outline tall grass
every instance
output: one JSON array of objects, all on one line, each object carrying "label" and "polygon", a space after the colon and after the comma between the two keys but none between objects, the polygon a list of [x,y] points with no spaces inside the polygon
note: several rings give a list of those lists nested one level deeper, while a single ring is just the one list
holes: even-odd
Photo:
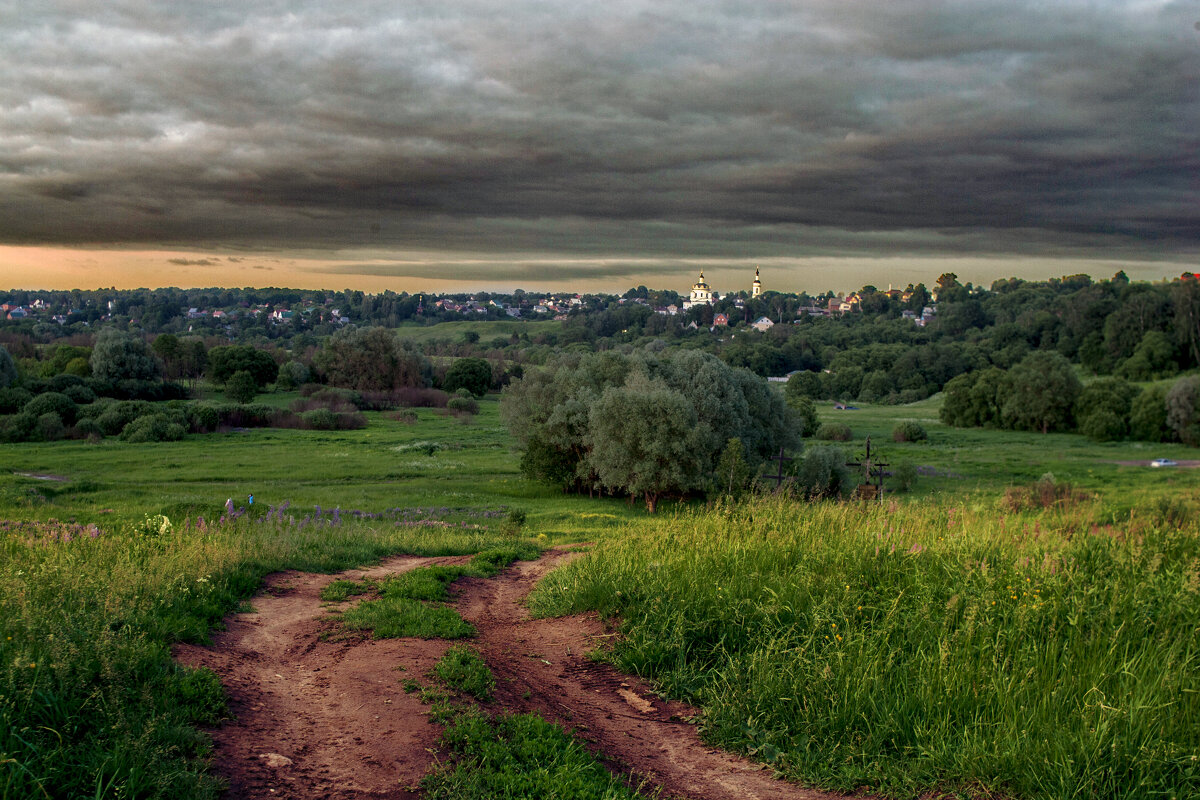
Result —
[{"label": "tall grass", "polygon": [[1001,791],[1029,797],[1183,797],[1200,795],[1200,531],[1193,513],[1189,523],[1155,511],[1107,525],[1092,505],[1015,514],[971,500],[922,506],[798,505],[777,501],[677,516],[631,527],[541,583],[531,602],[543,614],[595,609],[620,616],[624,636],[613,654],[620,667],[655,679],[667,693],[702,705],[707,739],[754,755],[793,779],[843,791],[869,786],[893,796],[913,796],[931,789]]},{"label": "tall grass", "polygon": [[166,528],[155,518],[106,530],[48,523],[11,523],[0,527],[0,797],[24,800],[37,797],[211,798],[220,790],[203,763],[209,742],[193,726],[217,721],[223,714],[223,691],[211,671],[184,669],[171,662],[170,643],[204,641],[210,629],[257,588],[264,574],[281,569],[328,571],[366,563],[396,552],[435,556],[475,552],[502,541],[478,527],[420,527],[351,519],[335,524],[292,525],[281,519],[265,523],[244,517],[224,524]]}]

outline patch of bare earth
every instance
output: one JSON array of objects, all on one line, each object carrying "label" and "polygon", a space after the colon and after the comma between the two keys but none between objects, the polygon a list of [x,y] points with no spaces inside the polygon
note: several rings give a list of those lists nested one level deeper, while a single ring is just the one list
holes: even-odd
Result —
[{"label": "patch of bare earth", "polygon": [[[400,688],[406,676],[423,680],[450,643],[445,641],[324,637],[331,607],[320,600],[320,589],[336,578],[378,577],[436,563],[453,563],[465,560],[399,557],[373,568],[332,575],[285,572],[268,577],[265,591],[252,600],[256,612],[234,615],[209,647],[179,646],[175,657],[184,664],[213,668],[225,686],[235,718],[213,731],[216,770],[229,782],[229,798],[314,798],[321,800],[418,797],[415,787],[431,766],[440,728],[428,722],[424,705]],[[585,657],[606,637],[603,624],[593,615],[531,621],[521,603],[538,579],[572,556],[556,550],[536,562],[520,562],[492,579],[466,579],[456,583],[457,608],[480,632],[472,644],[480,650],[496,677],[496,705],[513,712],[534,712],[577,732],[606,763],[649,792],[660,789],[665,796],[704,800],[805,799],[836,797],[780,781],[759,765],[703,744],[689,720],[697,710],[663,701],[638,680]]]},{"label": "patch of bare earth", "polygon": [[464,560],[398,557],[373,568],[334,575],[282,572],[268,577],[264,591],[253,599],[254,612],[233,615],[209,647],[178,646],[174,656],[183,664],[213,668],[227,691],[232,719],[213,731],[216,771],[228,781],[230,798],[293,798],[311,800],[418,797],[413,788],[430,767],[440,728],[428,722],[420,700],[400,689],[403,678],[423,676],[442,655],[449,642],[412,639],[373,640],[363,637],[322,639],[330,627],[328,609],[320,599],[321,588],[338,577],[356,580],[401,572],[429,564],[460,562]]}]

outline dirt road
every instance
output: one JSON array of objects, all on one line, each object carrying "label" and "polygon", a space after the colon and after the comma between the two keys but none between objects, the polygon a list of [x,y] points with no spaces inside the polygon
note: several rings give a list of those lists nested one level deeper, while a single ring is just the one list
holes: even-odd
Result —
[{"label": "dirt road", "polygon": [[[330,630],[331,607],[320,600],[321,587],[338,578],[379,577],[431,564],[465,560],[398,557],[373,568],[332,575],[285,572],[268,577],[264,592],[253,599],[254,612],[234,615],[210,647],[179,646],[175,654],[180,663],[214,669],[228,692],[233,719],[214,731],[216,770],[229,781],[229,798],[298,798],[329,800],[419,797],[415,786],[432,765],[440,728],[430,723],[416,694],[405,694],[400,683],[410,677],[422,681],[450,643],[440,640],[321,637]],[[497,681],[495,709],[537,713],[574,731],[613,769],[667,796],[701,800],[806,799],[834,797],[775,780],[769,770],[703,744],[689,720],[697,710],[660,700],[641,682],[585,657],[607,634],[594,615],[530,621],[521,602],[539,578],[572,555],[553,550],[538,561],[517,563],[494,578],[460,580],[455,586],[455,606],[480,632],[472,644],[482,652]]]}]

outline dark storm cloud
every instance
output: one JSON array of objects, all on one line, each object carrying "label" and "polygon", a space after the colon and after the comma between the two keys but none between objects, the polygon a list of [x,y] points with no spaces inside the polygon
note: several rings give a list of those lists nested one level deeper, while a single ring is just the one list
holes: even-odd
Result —
[{"label": "dark storm cloud", "polygon": [[671,3],[488,3],[74,1],[0,2],[0,242],[182,244],[206,247],[415,248],[485,252],[685,256],[1033,252],[1157,257],[1198,251],[1200,51],[1195,2],[895,2]]}]

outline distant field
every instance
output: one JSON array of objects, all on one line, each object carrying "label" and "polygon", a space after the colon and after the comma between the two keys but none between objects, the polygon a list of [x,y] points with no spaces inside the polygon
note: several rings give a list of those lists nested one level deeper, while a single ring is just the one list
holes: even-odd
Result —
[{"label": "distant field", "polygon": [[[241,504],[252,493],[261,507],[289,502],[297,512],[317,506],[374,511],[398,507],[518,507],[528,511],[530,530],[572,539],[587,538],[640,513],[622,500],[566,496],[555,489],[530,482],[519,475],[517,455],[499,418],[496,398],[481,401],[481,413],[467,424],[432,409],[418,409],[416,424],[399,423],[379,413],[368,413],[369,425],[364,430],[337,432],[259,429],[190,436],[180,442],[133,445],[111,438],[95,444],[77,441],[0,446],[0,518],[68,519],[89,523],[161,512],[170,517],[218,514],[228,497]],[[432,443],[436,452],[426,455],[420,443]]]},{"label": "distant field", "polygon": [[[995,430],[951,428],[938,421],[941,395],[905,406],[859,405],[856,410],[835,410],[830,402],[817,404],[821,421],[840,421],[850,426],[854,436],[851,449],[861,453],[866,435],[887,460],[894,464],[901,460],[938,469],[939,477],[920,477],[915,492],[923,496],[934,492],[1001,491],[1008,485],[1029,483],[1048,473],[1081,489],[1101,493],[1112,507],[1125,510],[1147,497],[1200,488],[1200,470],[1121,465],[1117,462],[1147,461],[1161,457],[1182,461],[1197,457],[1196,451],[1181,444],[1153,444],[1142,442],[1096,443],[1081,435],[1060,433],[1042,434]],[[929,440],[921,443],[894,443],[890,436],[897,421],[915,420],[927,429]]]}]

